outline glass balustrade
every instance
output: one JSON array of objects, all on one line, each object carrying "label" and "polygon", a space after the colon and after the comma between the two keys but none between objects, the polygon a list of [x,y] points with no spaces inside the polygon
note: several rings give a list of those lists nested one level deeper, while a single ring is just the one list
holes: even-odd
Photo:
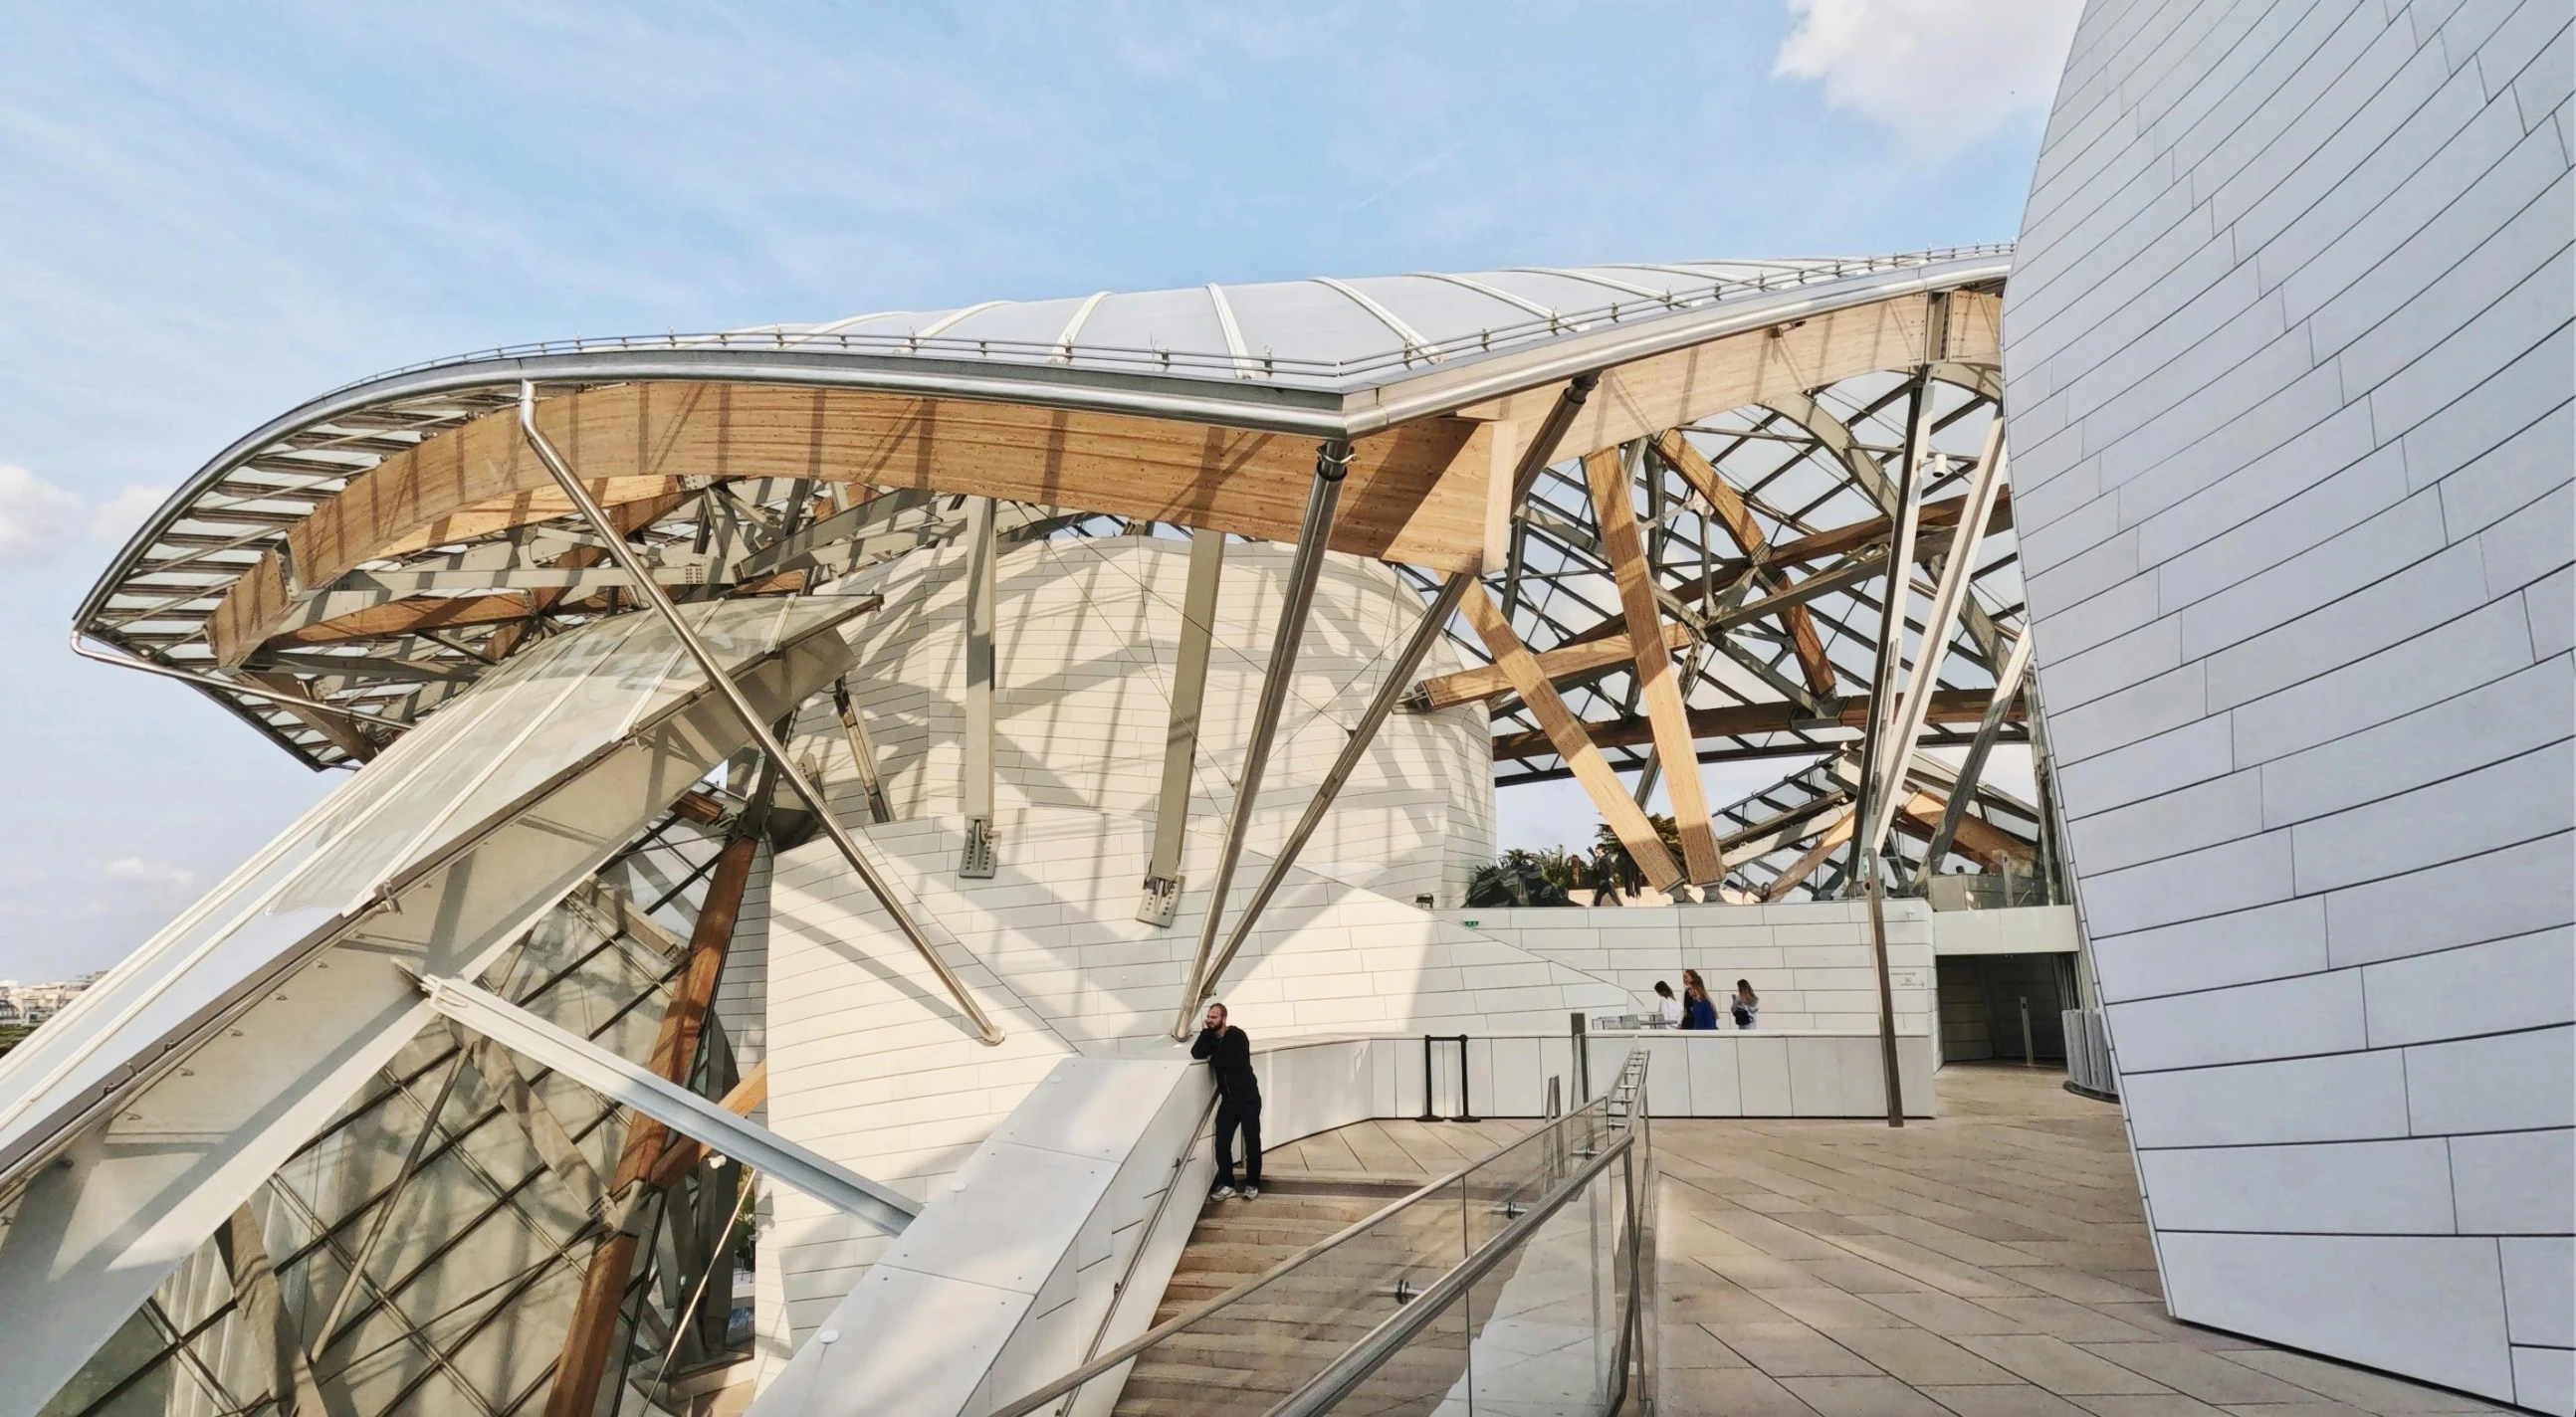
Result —
[{"label": "glass balustrade", "polygon": [[1255,1279],[1183,1313],[1088,1365],[996,1410],[993,1417],[1147,1410],[1176,1417],[1266,1410],[1278,1414],[1503,1414],[1507,1417],[1585,1417],[1614,1410],[1625,1396],[1639,1335],[1641,1237],[1647,1228],[1645,1054],[1633,1055],[1605,1096],[1318,1243]]}]

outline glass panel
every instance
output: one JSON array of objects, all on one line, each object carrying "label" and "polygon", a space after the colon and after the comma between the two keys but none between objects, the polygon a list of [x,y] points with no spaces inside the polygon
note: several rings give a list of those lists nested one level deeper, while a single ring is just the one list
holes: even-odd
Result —
[{"label": "glass panel", "polygon": [[[1138,1355],[1123,1392],[1129,1399],[1150,1400],[1156,1413],[1176,1417],[1259,1410],[1295,1391],[1400,1308],[1399,1294],[1417,1294],[1462,1261],[1462,1189],[1454,1181],[1240,1300],[1167,1336]],[[1265,1196],[1263,1204],[1296,1205],[1293,1195]]]},{"label": "glass panel", "polygon": [[1442,1411],[1502,1417],[1574,1417],[1606,1410],[1613,1389],[1624,1300],[1622,1170],[1615,1162],[1539,1227],[1522,1247],[1476,1283],[1467,1299],[1472,1339],[1470,1372]]},{"label": "glass panel", "polygon": [[[51,1101],[74,1096],[358,901],[408,861],[418,860],[597,747],[621,737],[642,717],[701,685],[694,668],[672,673],[677,647],[666,626],[649,614],[629,614],[548,640],[492,672],[457,702],[407,733],[57,1019],[13,1051],[0,1073],[0,1146],[43,1122]],[[852,613],[857,602],[838,596],[770,602],[727,601],[686,608],[724,662],[738,664],[806,631]]]},{"label": "glass panel", "polygon": [[[1507,1253],[1331,1410],[1337,1413],[1503,1413],[1505,1417],[1607,1413],[1629,1357],[1624,1340],[1633,1245],[1628,1186],[1645,1144],[1643,1112],[1626,1110],[1645,1084],[1642,1060],[1613,1077],[1608,1096],[1475,1162],[1438,1189],[1370,1221],[1344,1240],[1148,1345],[1130,1363],[1093,1379],[1092,1402],[1116,1389],[1119,1409],[1188,1415],[1259,1409],[1301,1390],[1359,1343],[1414,1302],[1470,1256],[1492,1250],[1516,1224],[1532,1224]],[[1613,1160],[1534,1225],[1527,1218],[1565,1190],[1597,1158],[1632,1137],[1638,1149]],[[1046,1410],[1073,1410],[1051,1386],[1018,1401]],[[1274,1193],[1275,1202],[1294,1206],[1293,1193]]]},{"label": "glass panel", "polygon": [[1468,1306],[1463,1296],[1452,1302],[1331,1410],[1338,1417],[1425,1417],[1436,1412],[1443,1417],[1467,1417],[1469,1408],[1460,1391],[1465,1384],[1469,1358]]}]

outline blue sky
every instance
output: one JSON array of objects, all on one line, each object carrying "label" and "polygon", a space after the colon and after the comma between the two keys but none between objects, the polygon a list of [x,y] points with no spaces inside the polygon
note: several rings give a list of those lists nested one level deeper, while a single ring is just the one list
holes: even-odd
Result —
[{"label": "blue sky", "polygon": [[[339,779],[311,775],[188,690],[75,660],[61,647],[71,608],[128,526],[232,437],[318,390],[415,359],[531,338],[718,327],[1118,289],[1519,264],[1873,252],[2011,238],[2074,9],[2073,0],[1794,0],[1600,4],[732,6],[11,6],[0,69],[0,445],[0,736],[13,746],[13,809],[0,816],[0,978],[43,979],[110,964]],[[1546,813],[1535,789],[1505,795],[1506,819],[1526,835]]]}]

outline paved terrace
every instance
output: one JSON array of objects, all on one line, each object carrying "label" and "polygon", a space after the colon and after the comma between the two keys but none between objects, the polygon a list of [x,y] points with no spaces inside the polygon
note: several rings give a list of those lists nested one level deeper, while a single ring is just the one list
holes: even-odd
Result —
[{"label": "paved terrace", "polygon": [[2473,1399],[2176,1323],[2165,1314],[2118,1108],[2065,1093],[2060,1073],[1980,1064],[1940,1072],[1941,1118],[1892,1131],[1881,1124],[1843,1121],[1660,1121],[1655,1126],[1661,1188],[1662,1411],[1687,1417],[2215,1417],[2344,1417],[2501,1411]]}]

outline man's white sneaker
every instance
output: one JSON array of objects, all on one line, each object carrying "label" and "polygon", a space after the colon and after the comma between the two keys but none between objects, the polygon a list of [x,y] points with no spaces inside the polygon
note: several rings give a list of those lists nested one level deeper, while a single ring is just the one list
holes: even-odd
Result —
[{"label": "man's white sneaker", "polygon": [[1213,1202],[1226,1200],[1233,1197],[1236,1193],[1232,1187],[1220,1186],[1210,1191],[1209,1200]]},{"label": "man's white sneaker", "polygon": [[1242,1198],[1246,1200],[1257,1198],[1260,1189],[1256,1186],[1247,1185],[1240,1192]]}]

